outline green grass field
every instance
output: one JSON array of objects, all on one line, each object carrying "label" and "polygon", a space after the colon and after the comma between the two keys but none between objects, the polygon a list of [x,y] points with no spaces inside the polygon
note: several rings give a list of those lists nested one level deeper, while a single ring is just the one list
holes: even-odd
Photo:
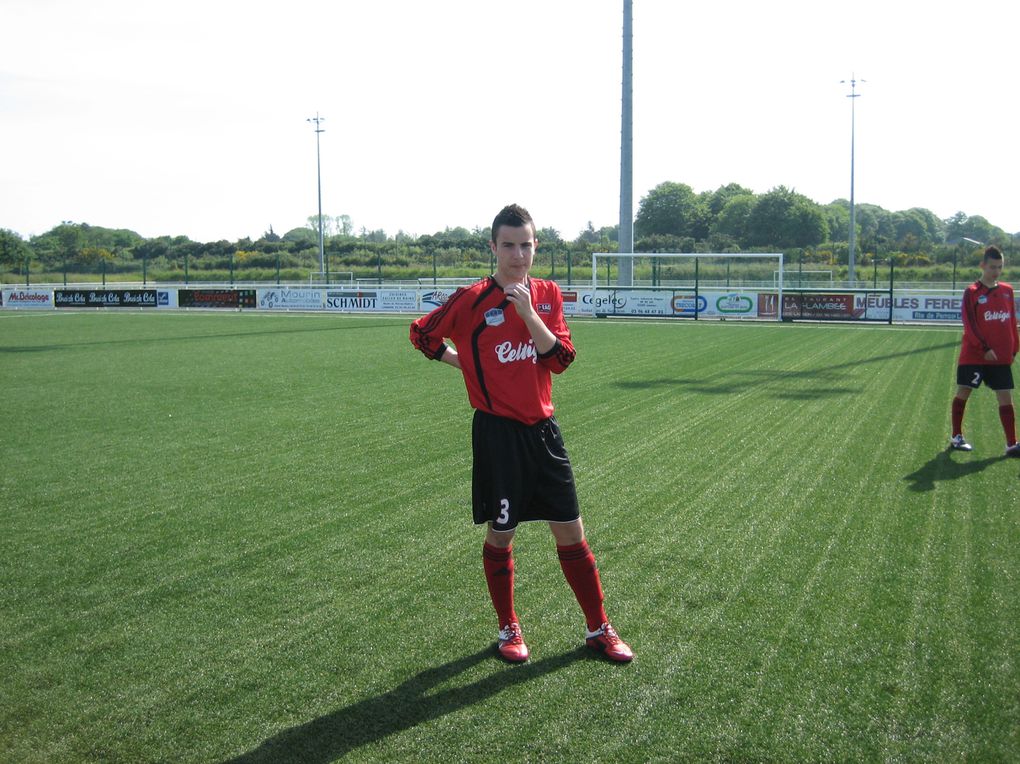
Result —
[{"label": "green grass field", "polygon": [[481,570],[481,531],[470,524],[469,406],[457,372],[423,358],[407,342],[408,317],[152,313],[25,313],[0,313],[0,382],[4,410],[0,460],[0,613],[0,761],[22,762],[628,761],[1014,761],[1020,758],[1020,463],[1006,459],[993,395],[981,389],[972,397],[965,425],[974,453],[945,451],[959,330],[931,328],[577,320],[571,323],[579,357],[553,388],[613,623],[638,654],[633,665],[617,666],[585,654],[580,610],[562,576],[548,530],[529,524],[516,536],[517,605],[533,656],[528,664],[508,667],[494,656],[495,619]]}]

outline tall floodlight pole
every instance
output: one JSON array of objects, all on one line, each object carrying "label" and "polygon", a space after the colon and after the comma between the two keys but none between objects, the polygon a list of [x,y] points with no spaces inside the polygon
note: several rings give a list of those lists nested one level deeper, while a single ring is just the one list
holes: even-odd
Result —
[{"label": "tall floodlight pole", "polygon": [[320,140],[319,134],[325,131],[320,124],[326,119],[319,116],[318,111],[315,118],[307,118],[306,122],[315,123],[317,166],[318,206],[318,224],[319,244],[320,266],[320,274],[325,274],[324,249],[324,236],[322,206],[321,179]]},{"label": "tall floodlight pole", "polygon": [[[633,217],[633,65],[632,0],[624,0],[623,5],[622,101],[621,142],[620,214],[618,239],[619,253],[632,253],[634,249]],[[633,282],[633,258],[620,258],[618,269],[618,280],[621,285],[630,286]]]},{"label": "tall floodlight pole", "polygon": [[[856,81],[854,74],[850,79],[851,93],[846,96],[851,99],[851,107],[852,119],[851,134],[850,213],[849,240],[848,269],[848,279],[852,286],[855,280],[856,238],[856,230],[854,184],[855,146],[855,99],[861,95],[855,93]],[[845,80],[840,83],[845,84]]]}]

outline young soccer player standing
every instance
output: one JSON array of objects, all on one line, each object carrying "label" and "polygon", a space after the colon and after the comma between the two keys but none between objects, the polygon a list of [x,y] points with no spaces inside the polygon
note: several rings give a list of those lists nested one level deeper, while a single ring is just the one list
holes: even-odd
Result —
[{"label": "young soccer player standing", "polygon": [[1020,447],[1017,443],[1014,409],[1011,392],[1014,386],[1011,365],[1020,347],[1013,289],[1010,284],[998,281],[1004,266],[1003,254],[996,246],[990,246],[985,250],[981,265],[982,277],[964,291],[962,308],[963,334],[957,369],[957,392],[952,402],[952,427],[951,448],[966,451],[973,450],[962,434],[962,426],[966,405],[972,391],[983,382],[995,391],[999,406],[999,415],[1006,440],[1006,456],[1020,458]]},{"label": "young soccer player standing", "polygon": [[497,650],[506,661],[525,662],[529,655],[514,607],[514,563],[511,545],[519,522],[546,520],[554,536],[561,568],[580,605],[587,623],[586,644],[612,661],[629,662],[634,652],[618,637],[603,608],[603,593],[594,555],[587,544],[579,511],[572,470],[554,414],[551,399],[551,373],[562,373],[574,360],[575,352],[563,314],[562,294],[556,282],[528,277],[538,243],[534,221],[525,208],[509,204],[493,220],[490,245],[496,260],[496,273],[471,286],[458,289],[444,305],[411,323],[410,340],[426,357],[447,363],[461,371],[474,412],[472,435],[473,460],[472,495],[474,523],[488,524],[483,549],[483,569],[499,624]]}]

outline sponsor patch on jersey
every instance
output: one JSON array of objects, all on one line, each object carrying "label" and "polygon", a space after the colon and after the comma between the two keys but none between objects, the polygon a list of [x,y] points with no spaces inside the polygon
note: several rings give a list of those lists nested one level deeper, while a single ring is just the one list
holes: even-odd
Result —
[{"label": "sponsor patch on jersey", "polygon": [[546,314],[551,313],[552,308],[551,303],[539,303],[535,306],[537,312]]},{"label": "sponsor patch on jersey", "polygon": [[487,325],[492,326],[498,326],[504,324],[505,318],[503,310],[499,308],[494,308],[484,312],[484,318]]},{"label": "sponsor patch on jersey", "polygon": [[980,304],[984,304],[988,302],[988,297],[987,295],[983,295],[978,298],[977,303]]}]

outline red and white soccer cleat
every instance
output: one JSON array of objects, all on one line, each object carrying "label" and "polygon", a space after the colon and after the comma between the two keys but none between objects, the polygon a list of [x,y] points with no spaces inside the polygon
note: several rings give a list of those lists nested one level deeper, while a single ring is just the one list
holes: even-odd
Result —
[{"label": "red and white soccer cleat", "polygon": [[497,649],[501,657],[506,661],[516,663],[528,661],[529,656],[529,650],[523,639],[520,625],[514,622],[501,629],[498,634]]},{"label": "red and white soccer cleat", "polygon": [[602,624],[595,632],[586,632],[586,643],[589,648],[601,653],[610,660],[617,662],[628,662],[633,659],[634,654],[630,647],[619,637],[612,625],[607,622]]}]

